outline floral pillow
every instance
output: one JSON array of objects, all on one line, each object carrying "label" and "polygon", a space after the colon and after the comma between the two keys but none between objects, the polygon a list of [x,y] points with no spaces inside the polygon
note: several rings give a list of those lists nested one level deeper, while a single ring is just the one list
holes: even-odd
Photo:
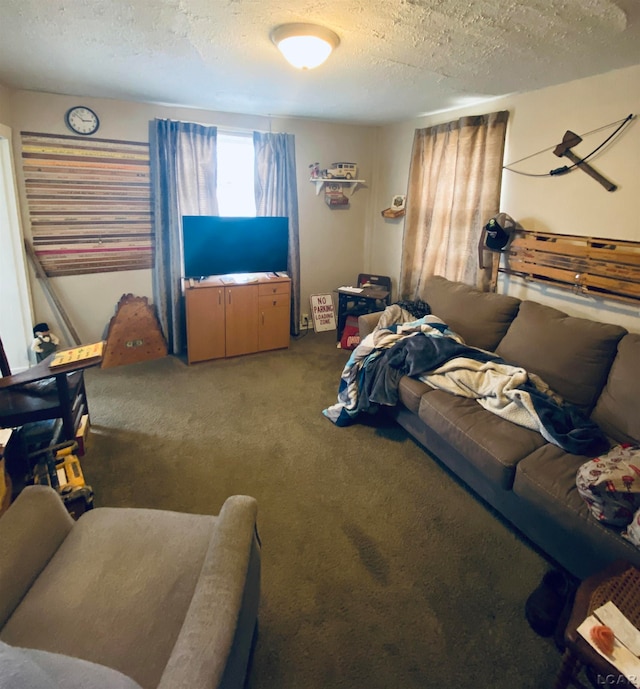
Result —
[{"label": "floral pillow", "polygon": [[605,454],[588,461],[579,468],[576,477],[576,483],[579,494],[585,501],[594,517],[605,524],[622,527],[629,525],[634,518],[634,513],[640,509],[640,445],[630,444],[621,444],[613,447]]}]

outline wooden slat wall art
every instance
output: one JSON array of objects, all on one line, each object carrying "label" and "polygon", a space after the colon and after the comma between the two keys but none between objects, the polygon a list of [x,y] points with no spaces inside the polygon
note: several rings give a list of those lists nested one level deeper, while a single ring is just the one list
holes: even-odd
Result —
[{"label": "wooden slat wall art", "polygon": [[21,132],[23,165],[34,250],[48,276],[57,276],[151,268],[153,264],[153,236],[148,144],[144,143],[27,132]]},{"label": "wooden slat wall art", "polygon": [[529,231],[517,231],[506,253],[506,267],[500,271],[562,287],[572,288],[576,292],[588,293],[622,301],[640,304],[640,243],[628,241]]}]

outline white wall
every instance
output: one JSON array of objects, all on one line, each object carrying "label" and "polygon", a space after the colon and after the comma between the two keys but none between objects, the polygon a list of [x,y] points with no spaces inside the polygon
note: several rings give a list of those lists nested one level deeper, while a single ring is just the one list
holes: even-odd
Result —
[{"label": "white wall", "polygon": [[[558,144],[566,131],[587,132],[640,111],[640,65],[606,74],[523,94],[496,99],[480,106],[452,111],[381,128],[378,140],[378,154],[382,162],[377,168],[372,202],[377,208],[369,228],[367,261],[370,271],[391,275],[397,284],[400,268],[403,221],[382,219],[379,211],[387,207],[392,195],[406,192],[411,148],[415,129],[453,120],[464,115],[503,110],[510,110],[505,157],[506,164]],[[618,185],[618,191],[608,192],[594,180],[579,170],[562,177],[531,178],[504,171],[501,209],[520,221],[526,229],[615,239],[640,241],[640,124],[636,119],[627,128],[624,134],[590,161],[606,177]],[[573,295],[568,291],[545,287],[513,278],[501,284],[500,289],[516,296],[544,302],[575,315],[617,323],[633,331],[640,331],[640,313],[637,307],[613,301]],[[515,167],[527,172],[546,172],[565,163],[550,151]],[[614,130],[609,128],[585,138],[575,151],[586,155]]]},{"label": "white wall", "polygon": [[12,148],[12,130],[0,123],[0,292],[2,296],[0,303],[0,332],[4,349],[11,371],[15,373],[30,367],[29,346],[33,339],[31,316],[31,306],[24,255],[21,226],[17,199]]},{"label": "white wall", "polygon": [[[148,141],[148,120],[158,117],[196,121],[230,129],[286,131],[296,136],[300,222],[302,311],[312,293],[329,292],[341,284],[351,283],[362,270],[391,275],[396,289],[399,276],[404,221],[384,219],[380,212],[389,206],[393,195],[405,193],[414,130],[469,114],[505,109],[510,111],[505,157],[506,163],[558,144],[566,130],[583,133],[640,111],[640,66],[532,92],[495,99],[485,104],[378,128],[344,125],[305,119],[274,119],[103,99],[79,98],[12,90],[0,86],[0,120],[12,127],[25,233],[29,234],[28,210],[23,192],[19,131],[68,134],[62,119],[70,105],[85,103],[95,109],[102,120],[98,137],[142,141]],[[623,137],[593,159],[594,165],[620,188],[610,194],[580,170],[563,177],[537,179],[504,172],[501,208],[529,229],[640,241],[640,125],[634,120]],[[151,271],[129,271],[59,278],[50,280],[83,341],[101,338],[121,296],[126,293],[152,298]],[[501,291],[548,303],[576,315],[619,323],[633,331],[640,331],[638,309],[618,302],[577,296],[569,292],[512,279],[501,283]],[[318,161],[322,166],[339,159],[357,161],[361,176],[369,182],[353,194],[349,210],[330,210],[308,180],[308,164]],[[35,320],[56,321],[39,283],[32,278]],[[563,163],[549,152],[521,164],[523,170],[545,172]],[[589,152],[610,130],[586,138],[576,151]]]},{"label": "white wall", "polygon": [[[199,122],[229,129],[287,132],[295,135],[301,247],[301,311],[308,311],[309,294],[330,292],[341,284],[352,283],[364,266],[365,227],[368,217],[370,190],[368,185],[361,187],[352,195],[349,209],[332,210],[325,204],[323,195],[316,196],[315,186],[310,183],[308,165],[317,161],[323,168],[336,159],[357,161],[363,179],[369,179],[373,170],[375,128],[334,124],[306,119],[277,119],[144,104],[104,99],[78,98],[16,90],[10,97],[16,163],[21,196],[23,221],[26,234],[30,234],[28,209],[24,194],[19,131],[65,134],[69,133],[64,124],[64,114],[69,107],[80,103],[88,105],[99,114],[101,125],[97,137],[148,142],[148,122],[156,117]],[[82,340],[87,341],[102,338],[121,295],[128,293],[152,299],[151,271],[143,270],[52,278],[51,283]],[[32,276],[35,320],[56,321],[42,288]]]},{"label": "white wall", "polygon": [[0,85],[0,122],[6,126],[9,126],[11,118],[10,114],[11,110],[10,107],[12,92],[9,88],[1,84]]}]

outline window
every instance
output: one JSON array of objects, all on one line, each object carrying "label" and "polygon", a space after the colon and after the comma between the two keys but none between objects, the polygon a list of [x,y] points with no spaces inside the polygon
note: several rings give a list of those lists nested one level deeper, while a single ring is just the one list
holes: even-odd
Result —
[{"label": "window", "polygon": [[254,184],[254,151],[253,138],[251,134],[230,133],[223,133],[219,131],[217,137],[217,193],[219,216],[236,216],[251,217],[256,216]]}]

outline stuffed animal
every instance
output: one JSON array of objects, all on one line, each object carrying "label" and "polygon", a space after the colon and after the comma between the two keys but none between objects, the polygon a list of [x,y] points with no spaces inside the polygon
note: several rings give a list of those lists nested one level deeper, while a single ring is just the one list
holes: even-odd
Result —
[{"label": "stuffed animal", "polygon": [[40,362],[57,350],[59,343],[59,339],[54,333],[50,332],[48,324],[43,322],[35,325],[33,329],[34,339],[31,345],[31,349],[35,352],[37,361]]}]

